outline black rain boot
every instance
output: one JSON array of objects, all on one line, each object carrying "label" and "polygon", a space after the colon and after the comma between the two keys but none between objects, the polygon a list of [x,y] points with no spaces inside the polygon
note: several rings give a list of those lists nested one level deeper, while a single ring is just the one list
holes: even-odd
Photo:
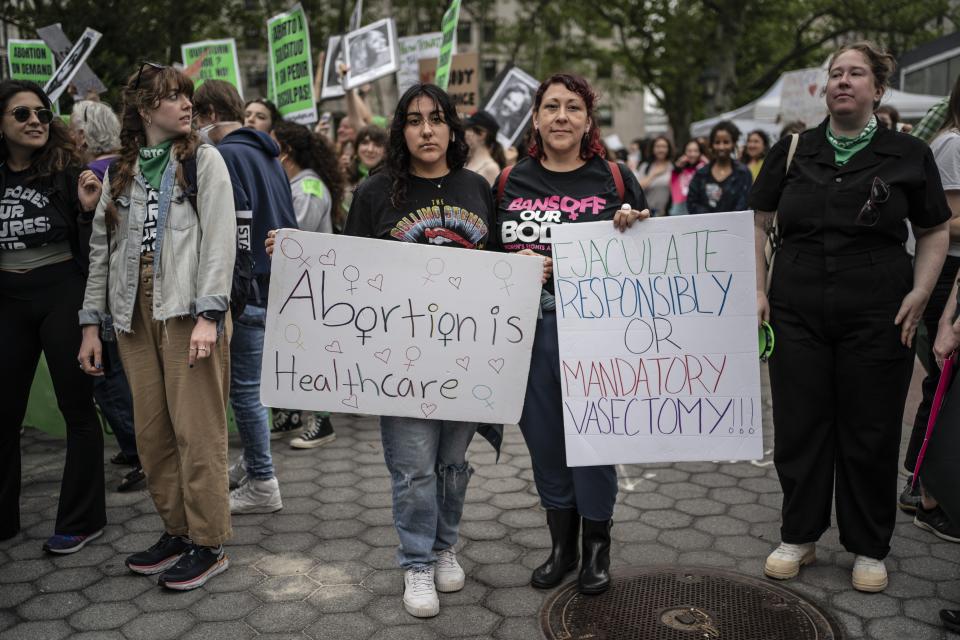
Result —
[{"label": "black rain boot", "polygon": [[551,554],[547,560],[532,572],[531,585],[536,588],[547,589],[557,586],[567,573],[577,568],[579,558],[578,551],[578,540],[580,525],[580,516],[576,510],[547,510],[547,520],[552,542]]},{"label": "black rain boot", "polygon": [[578,581],[578,591],[582,594],[590,595],[601,594],[609,588],[610,582],[609,566],[610,562],[610,531],[612,524],[612,520],[596,521],[583,518],[582,553],[583,560]]}]

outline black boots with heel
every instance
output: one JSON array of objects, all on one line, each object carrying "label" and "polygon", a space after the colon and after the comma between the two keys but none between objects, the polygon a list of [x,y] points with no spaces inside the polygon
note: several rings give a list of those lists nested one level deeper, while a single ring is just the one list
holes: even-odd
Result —
[{"label": "black boots with heel", "polygon": [[581,594],[594,595],[603,593],[609,588],[610,582],[609,566],[610,562],[610,547],[611,543],[610,532],[612,520],[596,521],[583,518],[582,523],[583,530],[582,537],[582,566],[579,574],[578,589]]}]

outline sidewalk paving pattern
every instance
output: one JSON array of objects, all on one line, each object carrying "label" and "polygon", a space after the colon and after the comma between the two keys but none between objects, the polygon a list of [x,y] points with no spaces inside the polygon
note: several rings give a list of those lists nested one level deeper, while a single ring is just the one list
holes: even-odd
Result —
[{"label": "sidewalk paving pattern", "polygon": [[[23,443],[22,534],[0,545],[0,640],[93,639],[114,640],[289,638],[321,640],[426,640],[437,638],[535,640],[541,637],[536,615],[547,594],[527,586],[530,570],[543,560],[550,542],[533,483],[530,457],[517,427],[507,427],[500,462],[483,438],[474,439],[469,458],[475,470],[467,495],[458,554],[468,577],[463,591],[441,595],[441,615],[427,621],[411,617],[401,607],[403,572],[396,567],[390,486],[375,418],[337,415],[337,440],[322,449],[299,451],[274,441],[274,455],[285,507],[277,514],[234,516],[234,538],[227,548],[232,568],[200,589],[185,594],[162,591],[154,578],[131,575],[122,564],[126,555],[154,543],[162,528],[146,490],[122,495],[111,490],[120,478],[120,467],[108,468],[108,524],[105,535],[74,556],[46,557],[39,547],[52,530],[63,459],[63,441],[28,428]],[[763,560],[779,540],[780,489],[769,455],[759,463],[708,462],[621,466],[620,488],[613,529],[612,568],[673,563],[718,567],[760,576]],[[915,527],[907,516],[899,513],[892,553],[887,560],[891,584],[883,594],[858,594],[850,585],[852,558],[839,544],[836,528],[831,528],[818,545],[818,563],[803,569],[800,578],[783,584],[830,611],[842,624],[849,638],[912,640],[957,638],[938,627],[938,609],[960,606],[959,548]],[[231,456],[237,455],[239,442],[231,440]]]}]

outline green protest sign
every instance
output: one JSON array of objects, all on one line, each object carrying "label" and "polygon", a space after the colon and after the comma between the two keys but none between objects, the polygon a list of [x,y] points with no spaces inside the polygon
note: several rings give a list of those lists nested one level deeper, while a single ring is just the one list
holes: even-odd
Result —
[{"label": "green protest sign", "polygon": [[55,72],[56,65],[51,49],[41,40],[9,39],[8,44],[8,60],[11,79],[32,81],[44,87]]},{"label": "green protest sign", "polygon": [[449,74],[451,66],[461,2],[460,0],[453,0],[442,18],[441,29],[443,36],[435,79],[435,84],[446,91],[449,80]]},{"label": "green protest sign", "polygon": [[312,59],[307,22],[302,6],[298,3],[291,10],[271,17],[267,22],[268,35],[269,71],[271,77],[275,104],[283,118],[303,124],[310,124],[317,121],[316,100],[314,95]]},{"label": "green protest sign", "polygon": [[194,79],[195,86],[199,87],[205,80],[214,79],[226,81],[236,87],[241,96],[243,96],[235,39],[229,39],[208,40],[184,44],[181,47],[182,60],[187,74]]}]

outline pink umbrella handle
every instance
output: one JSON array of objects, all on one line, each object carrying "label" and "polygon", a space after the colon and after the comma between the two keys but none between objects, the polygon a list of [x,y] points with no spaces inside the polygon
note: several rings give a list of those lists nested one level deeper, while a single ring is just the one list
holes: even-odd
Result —
[{"label": "pink umbrella handle", "polygon": [[927,448],[932,433],[946,394],[954,375],[957,362],[957,354],[955,353],[944,361],[943,366],[934,397],[925,433],[924,440],[915,465],[911,488],[915,487],[919,473]]}]

